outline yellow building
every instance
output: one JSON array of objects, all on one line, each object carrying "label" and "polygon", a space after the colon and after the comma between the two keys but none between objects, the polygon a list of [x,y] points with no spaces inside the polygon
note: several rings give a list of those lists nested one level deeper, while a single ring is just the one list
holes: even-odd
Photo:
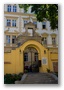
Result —
[{"label": "yellow building", "polygon": [[5,7],[4,10],[4,22],[5,20],[4,27],[5,27],[4,34],[4,74],[9,73],[13,73],[11,74],[16,73],[25,72],[27,70],[29,72],[33,71],[36,72],[47,72],[47,68],[48,69],[53,72],[58,72],[58,33],[57,29],[53,31],[50,26],[50,22],[46,20],[43,22],[38,22],[34,14],[31,13],[31,9],[30,6],[27,12],[28,13],[24,13],[23,7],[21,10],[18,5],[14,4],[8,4],[10,5],[5,4],[4,7]]}]

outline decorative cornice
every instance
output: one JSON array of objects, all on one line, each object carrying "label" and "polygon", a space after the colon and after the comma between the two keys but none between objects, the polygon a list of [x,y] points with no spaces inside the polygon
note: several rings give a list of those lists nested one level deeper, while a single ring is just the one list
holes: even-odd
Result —
[{"label": "decorative cornice", "polygon": [[20,17],[10,16],[4,16],[8,19],[18,19]]},{"label": "decorative cornice", "polygon": [[54,33],[50,34],[52,37],[56,37],[57,35]]},{"label": "decorative cornice", "polygon": [[42,37],[46,37],[50,34],[46,33],[42,33],[42,35],[41,33]]},{"label": "decorative cornice", "polygon": [[18,12],[8,12],[4,11],[4,14],[9,14],[12,15],[10,14],[15,15],[27,16],[35,16],[35,14],[30,14]]},{"label": "decorative cornice", "polygon": [[19,34],[19,32],[15,30],[13,31],[15,32],[9,32],[9,30],[4,31],[5,34]]}]

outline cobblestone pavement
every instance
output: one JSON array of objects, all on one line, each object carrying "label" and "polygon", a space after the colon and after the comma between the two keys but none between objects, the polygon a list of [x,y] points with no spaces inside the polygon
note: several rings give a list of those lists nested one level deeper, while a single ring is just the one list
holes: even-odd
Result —
[{"label": "cobblestone pavement", "polygon": [[25,79],[22,83],[23,84],[58,84],[58,81],[53,78],[50,74],[46,73],[28,73],[27,77]]}]

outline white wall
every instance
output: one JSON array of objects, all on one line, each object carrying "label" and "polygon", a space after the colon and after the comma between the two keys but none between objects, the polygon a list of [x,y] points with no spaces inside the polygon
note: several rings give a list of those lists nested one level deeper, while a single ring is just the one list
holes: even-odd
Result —
[{"label": "white wall", "polygon": [[4,11],[7,11],[7,6],[8,5],[4,4]]},{"label": "white wall", "polygon": [[48,35],[47,42],[47,44],[52,44],[52,39],[50,35]]},{"label": "white wall", "polygon": [[[52,40],[50,34],[54,34],[53,33],[57,35],[56,40],[56,44],[58,44],[58,30],[54,31],[54,32],[51,30],[50,23],[49,21],[46,21],[46,30],[42,29],[42,22],[38,22],[37,20],[37,28],[39,28],[35,31],[38,32],[41,36],[41,34],[45,33],[49,34],[47,38],[47,44],[52,44]],[[15,15],[9,14],[11,15],[5,14],[4,17],[5,15],[4,21],[4,25],[5,29],[3,30],[8,30],[8,27],[6,27],[6,16],[15,17],[19,18],[17,20],[17,27],[12,28],[14,27],[10,27],[10,31],[12,31],[16,30],[20,32],[21,30],[21,32],[25,32],[24,25],[23,17],[24,18],[28,18],[29,16],[24,15],[26,16]],[[21,12],[24,13],[24,9],[20,9],[18,5],[17,6],[17,12]],[[4,10],[7,11],[7,5],[4,5]],[[31,13],[31,7],[29,7],[28,12],[29,13]],[[36,18],[34,16],[31,18]],[[13,10],[13,9],[12,7],[12,12]],[[12,6],[13,7],[13,3]]]}]

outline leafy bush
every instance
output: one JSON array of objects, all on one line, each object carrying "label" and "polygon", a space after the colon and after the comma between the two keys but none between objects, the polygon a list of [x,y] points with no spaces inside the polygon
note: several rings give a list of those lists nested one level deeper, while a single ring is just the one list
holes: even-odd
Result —
[{"label": "leafy bush", "polygon": [[58,78],[58,72],[55,72],[55,74]]},{"label": "leafy bush", "polygon": [[28,70],[25,69],[25,73],[28,73]]},{"label": "leafy bush", "polygon": [[17,74],[15,74],[11,75],[13,74],[8,74],[4,75],[4,84],[14,84],[16,80],[21,80],[23,74],[21,73]]},{"label": "leafy bush", "polygon": [[11,74],[8,74],[4,75],[4,84],[14,84],[14,78]]},{"label": "leafy bush", "polygon": [[47,68],[47,72],[49,73],[50,71],[51,70]]}]

